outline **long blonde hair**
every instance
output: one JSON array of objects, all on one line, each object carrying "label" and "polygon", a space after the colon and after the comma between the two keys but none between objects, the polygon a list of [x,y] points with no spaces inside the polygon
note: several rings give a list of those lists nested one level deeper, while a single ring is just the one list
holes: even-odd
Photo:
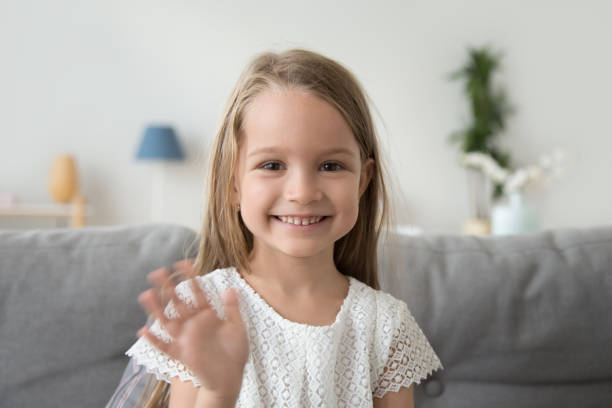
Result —
[{"label": "long blonde hair", "polygon": [[[216,269],[233,266],[250,274],[248,258],[253,246],[253,236],[242,221],[239,211],[232,205],[233,176],[236,170],[239,144],[245,112],[251,102],[263,91],[270,89],[297,89],[314,94],[336,107],[349,125],[359,146],[362,162],[371,157],[374,162],[372,178],[360,199],[358,217],[355,225],[348,234],[337,241],[334,246],[334,261],[338,270],[345,275],[352,276],[375,289],[379,289],[377,270],[377,248],[381,232],[391,230],[391,213],[388,189],[385,183],[386,168],[379,151],[379,144],[364,90],[352,73],[340,64],[320,54],[302,49],[293,49],[280,53],[266,52],[256,55],[242,72],[226,104],[210,155],[207,188],[207,200],[201,233],[198,255],[194,263],[194,274],[203,275]],[[145,402],[144,407],[159,407],[167,405],[169,390],[168,384],[163,381],[157,381]]]}]

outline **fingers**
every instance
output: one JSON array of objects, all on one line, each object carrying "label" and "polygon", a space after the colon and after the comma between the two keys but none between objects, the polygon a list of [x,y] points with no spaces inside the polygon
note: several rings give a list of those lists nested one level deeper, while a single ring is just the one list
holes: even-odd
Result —
[{"label": "fingers", "polygon": [[239,302],[237,293],[234,288],[228,288],[225,292],[225,309],[228,321],[236,324],[243,325],[243,323],[240,312],[239,307]]},{"label": "fingers", "polygon": [[176,262],[172,266],[172,272],[179,275],[174,277],[175,283],[176,284],[186,279],[192,278],[196,275],[193,266],[196,260],[192,259],[186,259]]},{"label": "fingers", "polygon": [[186,270],[192,269],[195,261],[196,260],[192,258],[188,258],[174,263],[173,267],[177,269],[188,269]]},{"label": "fingers", "polygon": [[162,307],[158,300],[157,295],[153,289],[148,290],[143,292],[138,296],[138,301],[148,314],[152,315],[164,326],[168,319],[167,319],[163,312]]},{"label": "fingers", "polygon": [[[172,266],[173,270],[169,268],[165,267],[159,268],[151,272],[147,276],[147,281],[152,285],[158,287],[162,287],[166,283],[168,279],[175,270],[179,272],[182,276],[189,276],[193,269],[193,266],[195,262],[195,259],[189,258],[174,263]],[[175,284],[183,280],[179,277],[174,277]]]},{"label": "fingers", "polygon": [[196,278],[191,279],[189,283],[192,289],[193,295],[194,293],[195,300],[199,309],[203,309],[211,307],[209,302],[196,277]]},{"label": "fingers", "polygon": [[186,319],[194,313],[195,313],[195,308],[188,305],[181,299],[179,298],[177,293],[176,288],[171,288],[171,299],[173,302],[174,308],[178,315],[175,319],[181,321]]},{"label": "fingers", "polygon": [[166,281],[170,275],[170,271],[169,268],[160,268],[150,272],[147,276],[147,281],[152,285],[157,287],[161,287]]},{"label": "fingers", "polygon": [[159,350],[167,354],[171,354],[169,352],[170,347],[170,343],[166,343],[153,334],[148,328],[144,327],[138,331],[138,336],[143,336],[153,345]]}]

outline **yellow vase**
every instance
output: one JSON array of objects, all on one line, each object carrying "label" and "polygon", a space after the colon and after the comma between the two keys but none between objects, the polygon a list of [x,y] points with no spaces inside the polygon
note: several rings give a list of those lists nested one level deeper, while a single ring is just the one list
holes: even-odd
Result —
[{"label": "yellow vase", "polygon": [[69,155],[60,155],[54,160],[51,171],[49,183],[49,191],[53,199],[58,202],[67,203],[77,194],[78,188],[78,181],[75,162],[74,158]]}]

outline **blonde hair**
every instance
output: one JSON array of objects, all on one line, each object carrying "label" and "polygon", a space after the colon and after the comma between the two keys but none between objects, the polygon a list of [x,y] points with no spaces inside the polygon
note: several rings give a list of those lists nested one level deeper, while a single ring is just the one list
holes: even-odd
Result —
[{"label": "blonde hair", "polygon": [[[348,234],[336,241],[334,248],[334,262],[338,270],[345,275],[352,276],[375,289],[379,289],[377,270],[377,248],[381,232],[391,230],[391,213],[388,187],[385,183],[386,169],[379,151],[378,140],[364,90],[351,72],[338,63],[320,54],[302,49],[292,49],[281,53],[266,52],[256,55],[242,72],[226,104],[210,155],[207,189],[207,200],[201,233],[199,249],[194,265],[194,274],[203,275],[218,268],[235,267],[250,274],[249,255],[253,247],[253,236],[242,221],[239,211],[232,204],[233,178],[237,165],[238,152],[245,112],[253,100],[263,91],[273,89],[295,89],[314,94],[334,106],[342,115],[350,127],[359,146],[362,162],[370,158],[374,161],[372,178],[360,199],[358,217],[355,225]],[[163,406],[168,396],[168,384],[158,380],[144,406],[153,407]]]}]

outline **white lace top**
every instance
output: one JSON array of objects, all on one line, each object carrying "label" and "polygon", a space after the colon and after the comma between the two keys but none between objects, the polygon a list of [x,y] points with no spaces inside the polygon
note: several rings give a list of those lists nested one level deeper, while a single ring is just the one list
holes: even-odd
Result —
[{"label": "white lace top", "polygon": [[[217,270],[196,278],[219,317],[225,319],[222,297],[226,288],[233,287],[237,290],[241,315],[247,327],[250,354],[244,370],[242,385],[236,407],[372,407],[374,397],[382,398],[388,391],[398,391],[401,386],[409,387],[413,383],[418,384],[434,370],[443,368],[442,364],[404,302],[386,293],[374,289],[354,278],[349,276],[349,291],[333,324],[326,326],[314,326],[289,321],[277,313],[240,275],[234,267]],[[201,385],[187,367],[158,350],[142,336],[126,353],[161,380],[169,382],[177,375],[183,381],[191,380],[196,386]],[[191,287],[184,281],[177,285],[177,296],[188,303],[193,300]],[[153,334],[167,342],[173,341],[156,319],[150,329]],[[167,317],[177,316],[171,300],[164,311]]]}]

